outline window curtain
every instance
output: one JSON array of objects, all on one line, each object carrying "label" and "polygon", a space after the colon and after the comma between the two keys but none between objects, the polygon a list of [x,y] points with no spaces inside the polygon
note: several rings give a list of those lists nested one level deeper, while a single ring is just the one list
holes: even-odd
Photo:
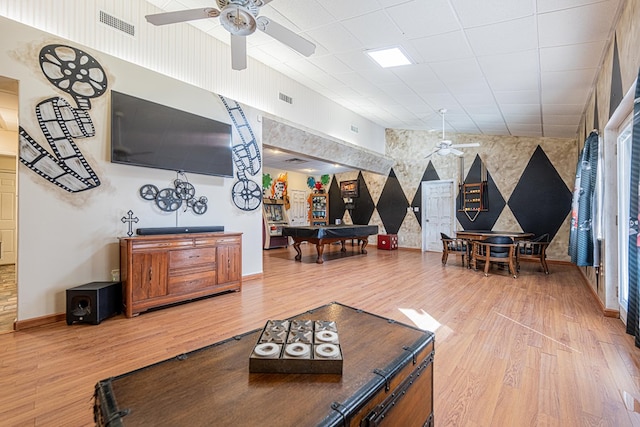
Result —
[{"label": "window curtain", "polygon": [[[639,210],[639,198],[640,184],[639,180],[640,170],[640,85],[637,80],[634,104],[633,123],[631,157],[629,221],[628,261],[628,300],[627,333],[635,336],[635,346],[640,347],[639,302],[639,291],[638,280],[640,264],[638,257],[640,254],[640,236],[638,232]],[[638,78],[640,81],[640,72]]]},{"label": "window curtain", "polygon": [[572,212],[569,245],[569,253],[572,262],[579,266],[594,266],[594,240],[593,229],[595,204],[594,200],[597,178],[599,137],[597,131],[592,131],[586,140],[576,168],[576,179],[572,203]]}]

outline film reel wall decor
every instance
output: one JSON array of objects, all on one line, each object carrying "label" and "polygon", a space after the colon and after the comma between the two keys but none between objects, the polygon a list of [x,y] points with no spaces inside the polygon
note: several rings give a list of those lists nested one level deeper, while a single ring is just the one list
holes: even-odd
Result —
[{"label": "film reel wall decor", "polygon": [[191,209],[195,214],[200,215],[204,214],[207,210],[208,199],[204,196],[198,197],[195,196],[195,187],[188,181],[184,172],[178,172],[176,180],[173,181],[174,188],[169,187],[161,189],[152,184],[143,185],[139,190],[139,194],[144,200],[153,201],[159,209],[165,212],[174,212],[184,206],[184,211]]},{"label": "film reel wall decor", "polygon": [[242,142],[232,147],[234,163],[236,167],[236,174],[238,181],[233,185],[232,192],[232,199],[235,205],[240,209],[246,211],[252,211],[257,209],[260,205],[262,201],[262,188],[255,181],[248,179],[247,174],[254,176],[260,172],[261,166],[261,156],[258,144],[251,128],[241,107],[235,100],[227,99],[220,95],[220,97],[239,135]]},{"label": "film reel wall decor", "polygon": [[52,152],[41,146],[21,125],[19,129],[20,161],[40,176],[68,192],[75,193],[91,189],[100,185],[100,180],[73,140],[95,136],[95,130],[89,112],[91,105],[90,99],[98,97],[104,94],[108,86],[106,74],[101,66],[92,56],[81,50],[70,46],[55,44],[43,46],[39,54],[39,62],[41,70],[50,83],[59,89],[71,95],[78,108],[74,107],[62,97],[53,97],[40,102],[35,109],[36,117],[40,128]]}]

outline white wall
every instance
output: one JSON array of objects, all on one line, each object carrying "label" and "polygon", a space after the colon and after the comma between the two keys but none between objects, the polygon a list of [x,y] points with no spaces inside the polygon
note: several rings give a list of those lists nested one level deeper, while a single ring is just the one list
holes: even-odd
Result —
[{"label": "white wall", "polygon": [[[240,72],[231,71],[228,46],[189,25],[169,26],[161,30],[146,23],[143,15],[159,11],[145,1],[103,0],[44,2],[37,0],[0,0],[0,26],[3,36],[0,41],[0,74],[20,81],[20,123],[41,143],[43,138],[34,117],[34,106],[43,99],[58,95],[72,102],[70,96],[54,88],[42,75],[37,59],[40,48],[48,43],[60,43],[82,48],[95,57],[107,72],[111,89],[196,112],[202,115],[221,118],[221,111],[212,98],[219,93],[246,106],[247,117],[254,125],[259,114],[268,114],[382,154],[385,149],[384,129],[258,62],[250,59],[247,70]],[[117,237],[125,235],[126,226],[119,220],[130,208],[141,221],[136,226],[155,226],[176,225],[176,215],[159,212],[136,195],[140,185],[150,183],[169,183],[176,177],[170,172],[111,164],[108,159],[108,94],[92,100],[91,116],[96,127],[96,136],[77,143],[102,181],[101,187],[81,193],[69,194],[52,185],[21,164],[19,170],[18,319],[23,320],[65,311],[64,289],[87,282],[110,279],[110,271],[117,266]],[[246,213],[232,206],[230,191],[235,180],[190,176],[197,192],[209,198],[209,209],[203,217],[197,217],[190,212],[178,216],[179,225],[213,224],[225,226],[228,231],[243,231],[243,275],[262,273],[261,244],[261,211]],[[136,33],[133,38],[99,22],[99,11],[104,11],[135,26]],[[129,64],[136,63],[148,69],[204,89],[207,95],[198,101],[195,89]],[[278,100],[278,91],[296,99],[295,107]],[[358,135],[350,131],[352,123],[360,129]],[[261,176],[252,178],[261,186]],[[259,127],[255,129],[260,144]]]},{"label": "white wall", "polygon": [[[360,116],[257,61],[249,58],[247,69],[239,72],[231,69],[229,45],[209,36],[190,24],[171,25],[156,27],[147,23],[143,15],[161,12],[158,8],[144,1],[112,0],[78,0],[56,1],[28,0],[0,0],[0,15],[114,56],[233,99],[274,116],[347,142],[384,154],[385,146],[384,128]],[[99,11],[105,12],[135,27],[135,36],[131,36],[99,22]],[[293,105],[280,101],[278,95],[280,91],[296,100]],[[351,124],[359,128],[357,134],[351,131]],[[206,25],[206,21],[194,23]]]},{"label": "white wall", "polygon": [[[65,311],[65,289],[88,282],[110,280],[111,270],[119,267],[118,238],[126,235],[127,227],[120,219],[131,209],[139,220],[135,227],[190,225],[224,225],[226,230],[243,232],[243,275],[262,273],[261,242],[261,210],[244,212],[233,205],[231,194],[235,179],[189,174],[188,179],[195,186],[197,196],[204,195],[209,200],[207,213],[200,216],[191,212],[165,213],[138,195],[139,188],[145,184],[154,184],[159,188],[170,187],[177,175],[173,172],[110,163],[110,129],[109,91],[103,96],[91,99],[92,108],[89,112],[95,127],[95,137],[74,140],[101,181],[101,186],[78,193],[68,193],[44,179],[21,163],[19,168],[18,312],[19,321]],[[75,106],[73,98],[55,87],[45,78],[38,64],[38,54],[42,46],[52,43],[68,44],[84,50],[93,56],[107,73],[109,88],[229,123],[229,116],[217,95],[103,54],[93,52],[79,45],[55,38],[33,29],[2,18],[3,37],[0,41],[0,74],[20,81],[20,124],[41,146],[47,144],[35,117],[35,105],[48,97],[60,96]],[[261,128],[250,118],[259,116],[253,108],[244,107],[259,142]],[[261,177],[259,173],[256,177],[248,176],[260,185]],[[240,142],[235,134],[234,143]]]}]

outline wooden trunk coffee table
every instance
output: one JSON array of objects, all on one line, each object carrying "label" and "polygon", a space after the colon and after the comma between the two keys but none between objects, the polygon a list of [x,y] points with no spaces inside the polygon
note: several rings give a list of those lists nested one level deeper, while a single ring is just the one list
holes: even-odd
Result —
[{"label": "wooden trunk coffee table", "polygon": [[290,318],[334,321],[338,327],[344,362],[342,374],[289,374],[249,372],[249,357],[262,328],[135,371],[101,381],[96,385],[95,412],[97,424],[113,426],[293,426],[355,426],[382,425],[407,427],[433,425],[433,376],[434,334],[337,303],[332,303]]}]

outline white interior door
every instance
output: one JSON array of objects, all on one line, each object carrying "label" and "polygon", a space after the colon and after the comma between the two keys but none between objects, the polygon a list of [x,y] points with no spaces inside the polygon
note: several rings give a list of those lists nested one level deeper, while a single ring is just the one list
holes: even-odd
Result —
[{"label": "white interior door", "polygon": [[0,265],[13,264],[16,262],[16,173],[9,171],[0,171],[0,236],[1,240]]},{"label": "white interior door", "polygon": [[426,181],[422,182],[421,190],[422,202],[422,251],[442,251],[442,244],[440,238],[440,233],[444,233],[452,236],[454,228],[455,212],[454,182],[450,180],[444,181]]},{"label": "white interior door", "polygon": [[288,192],[290,199],[290,209],[288,214],[290,225],[295,226],[302,226],[309,225],[307,195],[305,191],[299,190],[289,190]]},{"label": "white interior door", "polygon": [[621,320],[626,324],[628,301],[628,253],[629,231],[630,183],[631,150],[632,140],[632,124],[629,120],[618,136],[618,145],[617,149],[618,157],[618,216],[618,279],[619,283],[618,296]]}]

